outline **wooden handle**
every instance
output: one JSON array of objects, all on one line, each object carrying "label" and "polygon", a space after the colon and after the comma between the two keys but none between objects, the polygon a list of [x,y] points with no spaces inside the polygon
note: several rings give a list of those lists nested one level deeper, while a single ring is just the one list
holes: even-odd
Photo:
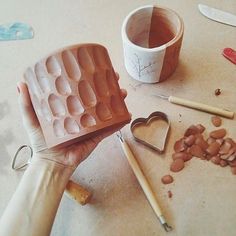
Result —
[{"label": "wooden handle", "polygon": [[180,105],[191,108],[207,112],[214,114],[216,114],[224,117],[231,118],[231,120],[234,116],[234,112],[225,110],[220,108],[215,107],[200,103],[187,100],[181,98],[173,97],[175,96],[171,96],[168,98],[169,102]]},{"label": "wooden handle", "polygon": [[124,140],[122,143],[121,141],[122,147],[122,148],[129,163],[133,171],[147,198],[154,211],[158,217],[162,217],[162,213],[157,201],[151,188],[140,167],[127,143]]},{"label": "wooden handle", "polygon": [[66,193],[72,198],[82,205],[83,205],[87,204],[90,200],[92,196],[92,194],[87,190],[78,184],[70,180],[68,181],[66,188]]}]

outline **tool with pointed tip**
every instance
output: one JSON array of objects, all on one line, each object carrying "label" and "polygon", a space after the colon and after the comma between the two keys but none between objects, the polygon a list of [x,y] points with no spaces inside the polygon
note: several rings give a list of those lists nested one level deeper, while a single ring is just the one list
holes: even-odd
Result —
[{"label": "tool with pointed tip", "polygon": [[207,6],[208,5],[199,4],[198,6],[199,10],[203,15],[212,20],[225,24],[233,26],[236,26],[236,15],[230,13],[217,9]]},{"label": "tool with pointed tip", "polygon": [[180,105],[202,111],[218,115],[228,118],[233,119],[234,115],[234,112],[219,108],[201,103],[196,102],[180,98],[172,96],[169,96],[158,94],[153,95],[153,96],[161,98],[167,100],[172,103]]},{"label": "tool with pointed tip", "polygon": [[168,232],[172,230],[172,227],[168,225],[165,219],[157,201],[152,190],[150,185],[147,180],[139,165],[130,148],[126,141],[124,139],[122,135],[121,131],[120,131],[116,133],[118,138],[119,138],[122,148],[129,163],[136,177],[150,204],[158,218],[160,222],[164,228],[166,232]]}]

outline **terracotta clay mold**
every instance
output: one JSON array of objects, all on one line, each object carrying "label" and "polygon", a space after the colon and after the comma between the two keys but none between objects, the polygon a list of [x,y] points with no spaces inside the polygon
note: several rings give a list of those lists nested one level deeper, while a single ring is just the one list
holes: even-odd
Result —
[{"label": "terracotta clay mold", "polygon": [[48,148],[60,145],[67,145],[95,135],[106,129],[130,122],[130,116],[120,92],[120,90],[114,70],[107,51],[103,46],[96,44],[82,44],[62,49],[39,61],[33,66],[28,68],[24,75],[25,80],[28,86],[31,99],[43,132],[46,143]]},{"label": "terracotta clay mold", "polygon": [[133,121],[131,125],[131,131],[136,141],[140,142],[149,147],[161,153],[164,152],[168,135],[168,134],[170,127],[170,123],[166,114],[161,112],[154,112],[147,118],[138,118]]}]

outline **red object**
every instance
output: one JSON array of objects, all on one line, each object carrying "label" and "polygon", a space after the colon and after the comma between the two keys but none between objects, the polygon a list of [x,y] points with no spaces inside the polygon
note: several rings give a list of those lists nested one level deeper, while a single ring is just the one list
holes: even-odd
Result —
[{"label": "red object", "polygon": [[232,63],[236,64],[236,51],[231,48],[225,48],[223,51],[222,55],[232,62]]}]

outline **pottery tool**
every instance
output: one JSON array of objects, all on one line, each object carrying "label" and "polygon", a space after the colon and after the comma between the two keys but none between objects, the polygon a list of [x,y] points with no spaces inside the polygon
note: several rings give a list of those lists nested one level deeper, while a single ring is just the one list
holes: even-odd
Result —
[{"label": "pottery tool", "polygon": [[202,111],[214,114],[219,115],[224,117],[233,119],[234,115],[234,112],[219,108],[208,105],[201,103],[196,102],[180,98],[172,96],[169,96],[158,94],[153,95],[153,96],[161,98],[167,100],[172,103],[174,104],[181,105],[186,107],[191,108]]},{"label": "pottery tool", "polygon": [[[26,168],[30,163],[33,155],[33,149],[28,145],[21,145],[16,152],[12,162],[12,166],[11,166],[13,170],[22,170]],[[69,180],[66,186],[66,190],[65,191],[69,197],[73,199],[82,205],[83,205],[87,204],[90,200],[92,196],[92,195],[90,192],[80,185],[70,180]],[[29,157],[27,161],[20,165],[15,163],[20,153],[24,148],[26,150],[24,151],[29,151]]]},{"label": "pottery tool", "polygon": [[32,27],[27,24],[19,22],[17,22],[13,23],[0,25],[0,41],[17,40],[21,40],[33,38],[34,34]]},{"label": "pottery tool", "polygon": [[118,137],[120,141],[122,148],[127,159],[135,175],[145,194],[150,204],[158,218],[160,222],[166,231],[168,232],[172,230],[172,227],[168,225],[164,217],[160,207],[154,194],[152,190],[150,185],[147,180],[131,150],[128,144],[124,139],[120,130],[117,134]]},{"label": "pottery tool", "polygon": [[206,17],[212,20],[225,24],[233,26],[236,26],[236,15],[230,13],[217,9],[207,6],[208,5],[199,4],[198,7],[199,11]]},{"label": "pottery tool", "polygon": [[150,114],[148,118],[138,118],[134,120],[131,124],[130,128],[132,133],[135,140],[161,153],[163,153],[166,145],[168,134],[170,127],[170,123],[166,114],[162,112],[157,111]]}]

